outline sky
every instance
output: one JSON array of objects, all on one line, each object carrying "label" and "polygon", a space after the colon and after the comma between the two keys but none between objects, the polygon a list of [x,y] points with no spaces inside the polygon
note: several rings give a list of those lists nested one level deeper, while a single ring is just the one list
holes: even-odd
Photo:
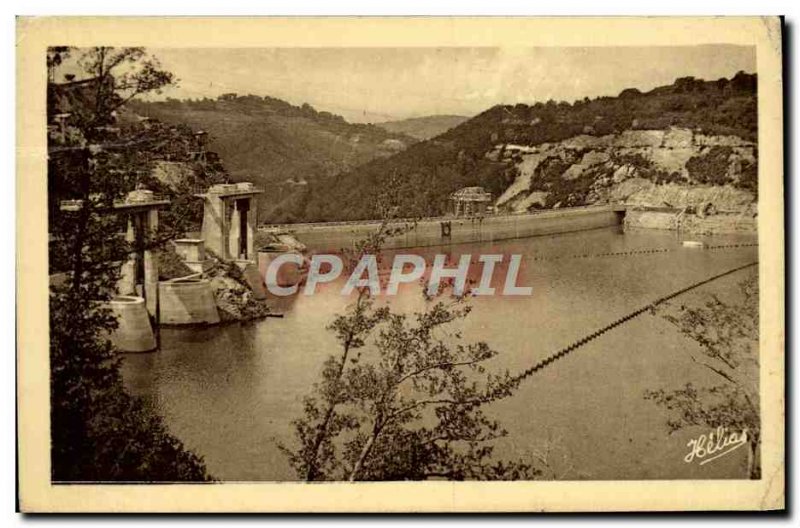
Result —
[{"label": "sky", "polygon": [[704,45],[675,47],[487,48],[326,48],[153,49],[147,50],[179,78],[178,86],[165,90],[161,97],[187,98],[214,97],[226,92],[273,96],[297,105],[307,102],[317,109],[341,115],[351,122],[375,122],[437,114],[474,115],[497,104],[533,103],[550,99],[572,102],[585,97],[614,96],[626,88],[634,87],[644,91],[673,82],[678,77],[692,76],[708,80],[731,76],[741,70],[751,73],[756,71],[755,48],[727,45]]}]

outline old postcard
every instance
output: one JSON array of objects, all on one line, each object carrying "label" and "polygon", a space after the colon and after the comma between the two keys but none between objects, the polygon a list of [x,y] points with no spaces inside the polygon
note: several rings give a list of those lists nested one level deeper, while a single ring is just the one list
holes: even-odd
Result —
[{"label": "old postcard", "polygon": [[784,508],[784,320],[782,23],[775,18],[51,18],[20,18],[17,26],[19,498],[25,512],[370,512],[775,510]]}]

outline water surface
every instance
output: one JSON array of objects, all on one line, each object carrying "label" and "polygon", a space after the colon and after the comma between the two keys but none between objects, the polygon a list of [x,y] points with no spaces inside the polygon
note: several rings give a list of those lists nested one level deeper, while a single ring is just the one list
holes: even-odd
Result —
[{"label": "water surface", "polygon": [[[312,297],[296,296],[281,303],[286,317],[218,327],[161,330],[161,349],[156,353],[125,356],[123,374],[128,389],[151,403],[186,446],[204,457],[210,472],[219,479],[240,481],[296,479],[277,443],[292,443],[291,420],[301,415],[303,398],[319,378],[323,360],[338,349],[332,333],[324,329],[351,299],[340,296],[335,288],[326,288]],[[510,435],[496,443],[497,459],[527,457],[547,451],[552,472],[563,478],[615,479],[742,478],[743,449],[701,467],[683,462],[688,440],[703,430],[688,430],[669,435],[664,411],[641,397],[645,389],[678,388],[688,381],[700,386],[717,382],[689,358],[699,348],[659,317],[647,314],[612,330],[525,381],[512,397],[486,407],[487,413],[503,422]],[[488,297],[472,299],[474,309],[463,330],[468,340],[484,340],[501,353],[491,361],[491,368],[522,371],[546,356],[647,303],[690,284],[757,259],[757,248],[702,250],[681,247],[679,236],[672,232],[636,231],[623,234],[619,228],[604,228],[579,233],[482,244],[464,244],[418,250],[424,254],[445,253],[452,255],[489,253],[522,254],[524,266],[519,283],[533,287],[531,297]],[[738,283],[753,269],[722,278],[675,300],[682,303],[710,292],[735,301]],[[413,310],[422,304],[417,287],[412,285],[391,301],[394,310]],[[693,237],[711,244],[754,243],[755,236]],[[645,249],[666,247],[674,251],[623,257],[591,257],[603,253]]]}]

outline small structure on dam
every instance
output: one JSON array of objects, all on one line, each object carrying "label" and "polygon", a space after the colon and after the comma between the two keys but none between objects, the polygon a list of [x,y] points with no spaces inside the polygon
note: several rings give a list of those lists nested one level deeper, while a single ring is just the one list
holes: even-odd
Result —
[{"label": "small structure on dam", "polygon": [[240,260],[255,261],[256,257],[254,250],[254,232],[257,219],[254,198],[263,192],[248,182],[234,184],[222,184],[212,185],[206,193],[196,195],[204,200],[204,213],[202,225],[202,236],[206,247],[223,260]]},{"label": "small structure on dam", "polygon": [[489,205],[493,199],[491,193],[486,192],[482,187],[465,187],[451,194],[450,199],[453,203],[453,212],[456,217],[482,215],[486,214]]},{"label": "small structure on dam", "polygon": [[129,193],[124,201],[115,203],[114,207],[115,211],[127,216],[127,226],[126,239],[134,248],[129,257],[122,267],[118,290],[121,295],[129,295],[140,296],[145,299],[145,305],[149,314],[155,318],[157,311],[158,271],[158,264],[152,248],[147,246],[147,237],[155,234],[158,228],[158,210],[169,205],[169,200],[161,199],[146,189],[137,189]]},{"label": "small structure on dam", "polygon": [[212,266],[212,261],[206,257],[204,240],[196,238],[183,238],[172,241],[177,255],[183,259],[184,263],[188,268],[197,273],[202,273],[208,270]]}]

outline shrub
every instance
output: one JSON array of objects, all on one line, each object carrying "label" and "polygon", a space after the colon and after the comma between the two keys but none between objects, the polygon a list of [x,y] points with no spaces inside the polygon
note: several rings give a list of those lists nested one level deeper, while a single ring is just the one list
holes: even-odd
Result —
[{"label": "shrub", "polygon": [[705,154],[694,156],[687,161],[686,165],[689,175],[695,182],[703,184],[720,185],[730,182],[729,172],[729,159],[732,153],[731,147],[714,146]]},{"label": "shrub", "polygon": [[206,481],[211,479],[201,458],[185,449],[178,439],[169,434],[161,418],[143,405],[142,401],[127,394],[124,389],[114,348],[105,336],[115,324],[110,312],[78,293],[68,290],[52,292],[50,301],[51,424],[51,478],[55,481]]},{"label": "shrub", "polygon": [[[745,159],[742,163],[740,179],[734,184],[740,188],[751,191],[757,196],[758,192],[758,166],[756,161],[752,163],[746,160]],[[757,160],[757,151],[755,154]]]}]

